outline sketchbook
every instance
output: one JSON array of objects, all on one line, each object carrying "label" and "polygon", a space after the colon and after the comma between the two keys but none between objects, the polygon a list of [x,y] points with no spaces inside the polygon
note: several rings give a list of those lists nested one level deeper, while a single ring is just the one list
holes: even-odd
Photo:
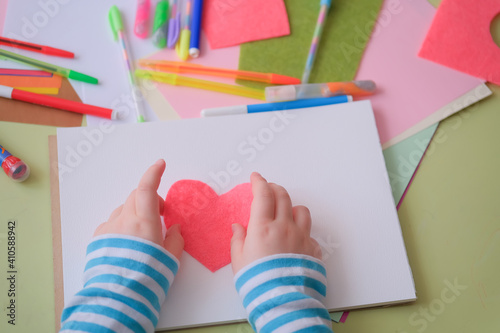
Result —
[{"label": "sketchbook", "polygon": [[[270,181],[282,185],[289,191],[294,205],[305,205],[311,210],[313,220],[312,235],[321,245],[328,278],[327,308],[332,311],[402,303],[416,300],[415,287],[391,190],[371,105],[369,100],[339,105],[256,114],[126,125],[114,125],[104,122],[96,128],[60,128],[57,136],[60,195],[64,293],[65,303],[81,289],[86,247],[97,226],[108,218],[112,211],[124,202],[147,168],[159,158],[165,159],[167,167],[158,193],[164,198],[171,185],[181,179],[193,179],[207,183],[220,195],[239,184],[248,182],[251,172],[257,171]],[[233,285],[233,277],[230,264],[213,273],[184,252],[178,274],[165,302],[158,325],[159,330],[234,322],[245,320],[246,314]]]}]

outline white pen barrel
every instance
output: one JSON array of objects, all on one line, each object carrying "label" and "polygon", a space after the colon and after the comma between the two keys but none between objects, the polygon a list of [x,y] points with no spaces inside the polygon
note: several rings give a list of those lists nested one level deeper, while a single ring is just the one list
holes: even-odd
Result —
[{"label": "white pen barrel", "polygon": [[220,116],[229,115],[244,114],[248,114],[247,107],[248,106],[242,105],[239,106],[232,106],[220,108],[203,109],[201,112],[201,116],[203,117]]},{"label": "white pen barrel", "polygon": [[6,86],[0,85],[0,97],[9,98],[7,99],[12,99],[12,93],[14,89],[14,88]]}]

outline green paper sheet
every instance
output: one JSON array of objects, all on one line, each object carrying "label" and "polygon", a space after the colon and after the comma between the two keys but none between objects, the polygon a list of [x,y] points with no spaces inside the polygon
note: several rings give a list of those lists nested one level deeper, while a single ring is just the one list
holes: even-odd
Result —
[{"label": "green paper sheet", "polygon": [[[54,287],[52,242],[51,200],[50,193],[48,135],[56,135],[56,127],[50,127],[3,122],[0,122],[0,143],[10,152],[23,160],[31,169],[30,177],[24,183],[16,183],[12,181],[0,169],[0,270],[1,274],[0,283],[0,304],[2,314],[0,322],[0,332],[20,333],[43,332],[53,332],[55,327],[54,304]],[[7,278],[8,265],[7,256],[8,234],[7,224],[10,218],[17,220],[16,231],[16,257],[15,261],[16,281],[16,293],[15,298],[8,295],[10,284]],[[6,309],[11,299],[15,299],[16,309],[16,316],[15,327],[6,321],[11,319],[6,316]]]},{"label": "green paper sheet", "polygon": [[427,148],[439,124],[435,124],[424,130],[406,139],[399,143],[384,150],[383,152],[391,186],[396,206],[399,203]]},{"label": "green paper sheet", "polygon": [[339,323],[341,318],[344,313],[345,312],[334,312],[329,314],[331,318],[334,322]]},{"label": "green paper sheet", "polygon": [[[382,0],[352,0],[348,1],[333,1],[327,19],[317,54],[316,61],[310,79],[311,83],[338,81],[348,81],[354,79],[365,48],[369,39],[383,2]],[[274,73],[301,78],[309,51],[320,8],[320,1],[304,0],[285,0],[290,22],[291,32],[289,36],[248,43],[241,46],[239,68],[245,70]],[[237,83],[254,86],[257,84],[241,81]]]}]

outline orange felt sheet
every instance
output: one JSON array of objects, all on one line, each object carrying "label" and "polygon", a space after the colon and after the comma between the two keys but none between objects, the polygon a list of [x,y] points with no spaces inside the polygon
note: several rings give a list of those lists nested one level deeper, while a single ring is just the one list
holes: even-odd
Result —
[{"label": "orange felt sheet", "polygon": [[24,76],[20,76],[0,75],[0,85],[12,87],[19,87],[42,88],[61,88],[62,81],[62,77],[57,75],[53,75],[52,77],[38,77]]}]

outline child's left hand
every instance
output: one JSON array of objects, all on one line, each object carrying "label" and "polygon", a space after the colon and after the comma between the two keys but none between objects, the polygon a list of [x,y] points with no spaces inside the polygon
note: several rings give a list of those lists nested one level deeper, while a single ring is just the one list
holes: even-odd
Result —
[{"label": "child's left hand", "polygon": [[111,215],[107,222],[100,225],[95,231],[94,236],[106,234],[121,234],[138,237],[155,243],[163,247],[179,259],[182,253],[184,246],[184,241],[180,231],[180,225],[173,225],[167,232],[165,239],[163,239],[161,224],[161,216],[163,213],[164,201],[157,193],[166,165],[164,160],[160,160],[148,169],[141,179],[137,188],[130,194],[125,203],[116,209]]}]

